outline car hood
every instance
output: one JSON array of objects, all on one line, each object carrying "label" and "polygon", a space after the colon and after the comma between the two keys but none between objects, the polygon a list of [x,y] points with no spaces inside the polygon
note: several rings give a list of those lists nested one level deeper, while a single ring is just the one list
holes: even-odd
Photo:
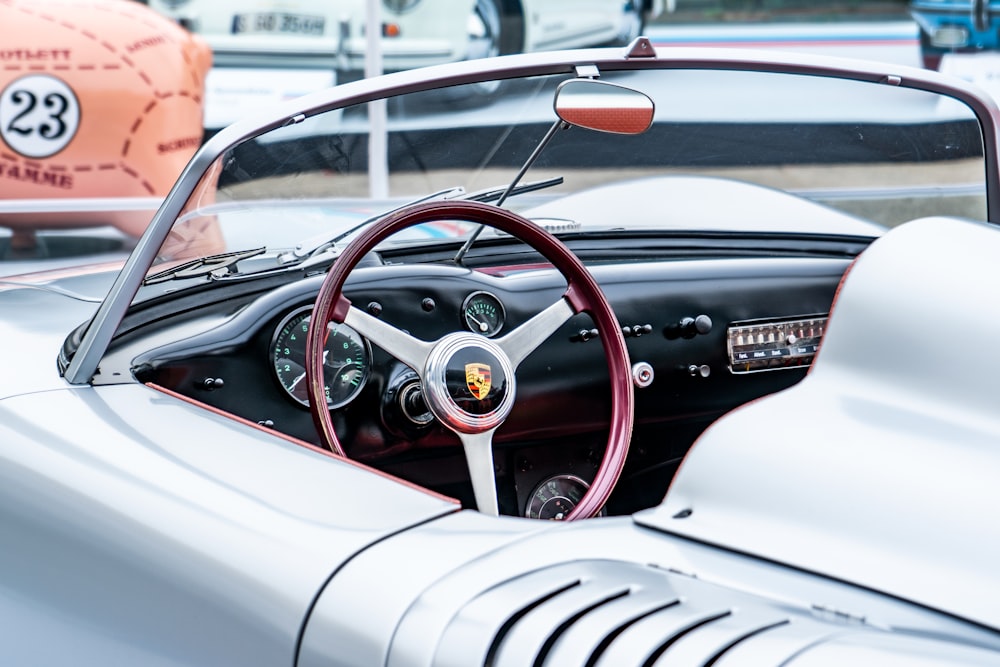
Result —
[{"label": "car hood", "polygon": [[0,400],[13,395],[63,388],[67,385],[58,373],[57,358],[67,334],[91,317],[106,294],[119,268],[120,264],[104,264],[2,278],[0,282],[0,338],[9,346],[4,361],[5,372],[0,375]]}]

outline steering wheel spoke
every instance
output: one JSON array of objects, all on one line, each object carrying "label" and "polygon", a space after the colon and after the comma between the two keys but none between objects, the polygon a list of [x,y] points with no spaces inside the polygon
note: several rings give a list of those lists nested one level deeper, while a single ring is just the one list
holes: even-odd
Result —
[{"label": "steering wheel spoke", "polygon": [[419,373],[422,371],[433,345],[414,337],[400,329],[377,318],[351,305],[343,322],[354,329],[373,343]]},{"label": "steering wheel spoke", "polygon": [[499,514],[496,483],[492,445],[492,439],[495,429],[473,434],[457,432],[463,446],[478,511],[495,516]]},{"label": "steering wheel spoke", "polygon": [[516,369],[523,360],[546,340],[561,326],[573,316],[574,312],[567,299],[562,298],[507,334],[496,341],[498,346],[506,353],[512,365]]}]

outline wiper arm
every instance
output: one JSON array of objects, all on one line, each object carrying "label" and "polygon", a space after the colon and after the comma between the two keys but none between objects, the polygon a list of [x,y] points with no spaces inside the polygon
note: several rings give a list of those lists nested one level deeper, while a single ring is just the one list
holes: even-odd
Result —
[{"label": "wiper arm", "polygon": [[266,250],[265,246],[260,248],[222,253],[198,258],[147,276],[143,281],[143,285],[151,285],[177,279],[186,279],[211,274],[224,269],[228,273],[235,273],[234,268],[237,263],[245,259],[263,254]]},{"label": "wiper arm", "polygon": [[[559,118],[552,125],[530,155],[512,181],[499,197],[496,203],[498,207],[502,206],[506,199],[515,192],[521,179],[541,154],[559,130],[571,127],[568,123]],[[480,224],[478,228],[473,232],[452,260],[456,265],[461,266],[465,257],[484,229],[484,225]]]}]

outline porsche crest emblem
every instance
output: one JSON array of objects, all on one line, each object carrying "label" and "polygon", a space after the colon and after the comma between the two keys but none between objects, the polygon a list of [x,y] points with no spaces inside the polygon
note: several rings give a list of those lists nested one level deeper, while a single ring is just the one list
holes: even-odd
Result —
[{"label": "porsche crest emblem", "polygon": [[483,400],[488,394],[491,387],[491,369],[489,365],[482,363],[468,363],[465,367],[467,383],[469,390],[474,397],[479,400]]}]

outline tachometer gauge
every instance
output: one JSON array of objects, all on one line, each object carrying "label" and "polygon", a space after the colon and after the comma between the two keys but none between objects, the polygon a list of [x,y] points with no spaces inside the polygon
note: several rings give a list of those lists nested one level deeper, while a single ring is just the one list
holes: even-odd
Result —
[{"label": "tachometer gauge", "polygon": [[[371,355],[369,342],[349,326],[331,322],[323,356],[325,391],[329,408],[334,409],[347,404],[359,394],[369,377]],[[291,398],[303,406],[309,405],[306,377],[306,359],[305,350],[311,307],[307,307],[294,311],[282,320],[275,333],[271,347],[271,357],[275,374],[280,385]]]},{"label": "tachometer gauge", "polygon": [[489,337],[496,335],[502,329],[505,318],[504,306],[496,296],[488,292],[481,291],[470,294],[465,300],[462,307],[462,315],[465,326],[471,331]]},{"label": "tachometer gauge", "polygon": [[[581,479],[572,475],[563,474],[550,477],[537,486],[530,496],[525,511],[526,518],[557,520],[565,519],[571,510],[575,508],[589,488],[588,484]],[[603,509],[600,514],[604,514]]]}]

